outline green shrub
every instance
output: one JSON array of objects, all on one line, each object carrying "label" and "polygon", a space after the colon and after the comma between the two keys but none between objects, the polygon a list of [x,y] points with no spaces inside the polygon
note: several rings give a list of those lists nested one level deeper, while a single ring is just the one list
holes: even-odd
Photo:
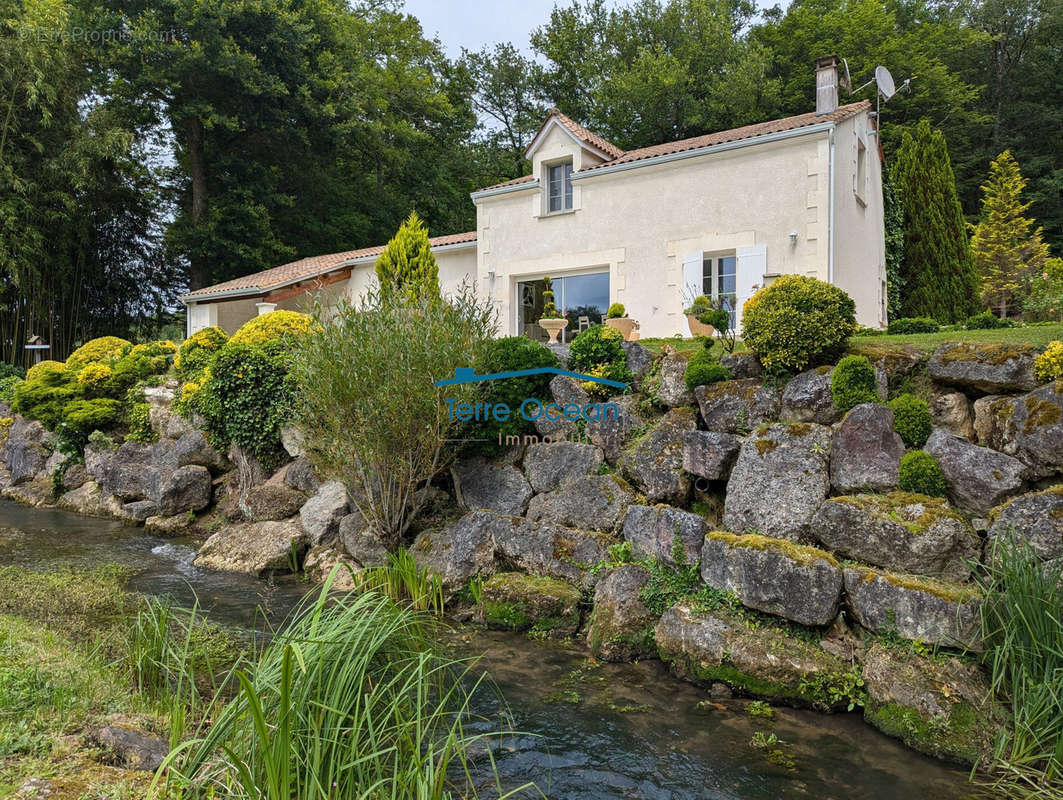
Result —
[{"label": "green shrub", "polygon": [[932,416],[928,405],[925,400],[910,394],[905,393],[899,395],[887,404],[894,414],[894,430],[899,434],[906,445],[915,448],[922,447],[932,430]]},{"label": "green shrub", "polygon": [[91,340],[75,350],[67,359],[66,366],[72,370],[81,368],[91,363],[106,363],[118,358],[132,346],[128,340],[112,336],[105,336]]},{"label": "green shrub", "polygon": [[[454,370],[475,364],[495,325],[494,312],[466,286],[446,301],[423,294],[367,292],[356,305],[342,300],[333,313],[317,312],[319,324],[296,344],[292,369],[299,391],[296,408],[297,419],[306,439],[308,452],[322,474],[345,482],[357,507],[391,547],[397,545],[426,501],[425,486],[453,457],[452,441],[461,423],[450,415],[447,401],[468,402],[475,396],[476,384],[458,384],[437,391],[432,379],[454,376]],[[222,365],[223,353],[212,369],[215,373]]]},{"label": "green shrub", "polygon": [[10,377],[16,377],[20,379],[25,377],[25,370],[21,367],[4,361],[0,361],[0,381],[1,381]]},{"label": "green shrub", "polygon": [[77,384],[76,377],[73,373],[62,368],[49,368],[42,371],[37,369],[47,362],[43,362],[27,372],[27,379],[15,387],[13,410],[26,417],[38,420],[47,428],[54,431],[64,420],[66,403],[83,398],[83,389]]},{"label": "green shrub", "polygon": [[698,386],[732,379],[732,375],[729,370],[713,358],[708,348],[701,348],[688,360],[684,375],[684,379],[688,389],[692,390]]},{"label": "green shrub", "polygon": [[684,314],[688,315],[697,316],[708,311],[712,310],[713,306],[710,298],[704,295],[699,295],[693,299],[691,305],[684,310]]},{"label": "green shrub", "polygon": [[151,425],[150,418],[150,405],[145,402],[138,402],[129,405],[126,417],[127,425],[129,429],[127,440],[143,443],[151,443],[156,441],[157,437]]},{"label": "green shrub", "polygon": [[1034,359],[1033,368],[1036,378],[1044,383],[1063,379],[1063,342],[1057,340],[1050,343],[1044,351]]},{"label": "green shrub", "polygon": [[842,289],[807,276],[785,275],[756,293],[745,304],[743,314],[743,340],[746,346],[757,354],[764,368],[770,373],[777,374],[804,369],[808,366],[836,358],[843,350],[846,342],[856,329],[854,301]]},{"label": "green shrub", "polygon": [[296,338],[310,332],[314,320],[309,315],[293,311],[279,310],[252,318],[235,332],[229,341],[233,344],[242,344],[259,346],[292,338]]},{"label": "green shrub", "polygon": [[[526,398],[550,399],[549,385],[552,375],[541,374],[481,383],[476,387],[476,401],[494,406],[500,403],[506,404],[511,412],[508,420],[499,421],[492,417],[488,420],[471,423],[465,437],[471,439],[486,439],[478,449],[488,454],[495,453],[504,448],[505,438],[511,435],[520,435],[534,430],[534,424],[519,413],[520,406]],[[476,363],[476,372],[486,374],[557,366],[557,358],[549,348],[525,335],[489,340]],[[503,446],[499,446],[500,436]]]},{"label": "green shrub", "polygon": [[606,317],[610,319],[624,318],[626,315],[626,311],[625,306],[621,303],[614,303],[609,306]]},{"label": "green shrub", "polygon": [[225,450],[233,442],[271,469],[282,460],[282,452],[279,429],[289,418],[295,385],[288,375],[289,350],[281,341],[263,347],[239,342],[233,338],[219,351],[210,369],[209,377],[194,396],[192,407],[204,417],[207,432],[218,447]]},{"label": "green shrub", "polygon": [[439,299],[438,264],[432,251],[427,228],[416,212],[412,212],[401,225],[393,238],[389,241],[376,261],[375,270],[378,279],[379,289],[382,294],[397,292],[405,293],[412,299],[419,299],[423,296],[429,299]]},{"label": "green shrub", "polygon": [[200,330],[188,337],[180,346],[174,358],[174,367],[180,377],[187,379],[197,375],[207,367],[217,353],[228,341],[228,334],[218,326],[212,326]]},{"label": "green shrub", "polygon": [[0,402],[10,404],[14,399],[17,386],[21,384],[23,380],[17,376],[13,375],[0,378]]},{"label": "green shrub", "polygon": [[913,318],[901,318],[889,322],[887,330],[891,334],[912,334],[935,333],[939,331],[940,327],[939,323],[934,319],[927,317],[917,317]]},{"label": "green shrub", "polygon": [[834,369],[831,376],[831,391],[835,409],[844,413],[863,403],[874,403],[880,400],[877,388],[875,369],[866,357],[854,355],[843,358]]},{"label": "green shrub", "polygon": [[1006,318],[1000,318],[988,310],[968,317],[963,326],[968,330],[982,330],[1008,328],[1012,328],[1016,326],[1015,322]]},{"label": "green shrub", "polygon": [[63,420],[63,424],[66,429],[75,433],[86,442],[89,434],[96,430],[104,431],[114,428],[122,418],[122,405],[119,401],[109,398],[97,398],[89,400],[74,400],[66,405]]},{"label": "green shrub", "polygon": [[[572,340],[569,351],[569,370],[620,382],[627,383],[634,379],[627,365],[626,353],[622,345],[623,337],[616,329],[603,325],[594,325],[580,333]],[[588,383],[585,388],[594,393],[603,394],[616,394],[620,391],[598,383]]]},{"label": "green shrub", "polygon": [[161,370],[165,371],[167,364],[164,357],[161,364],[153,358],[143,355],[134,355],[131,351],[113,363],[111,367],[111,375],[104,385],[104,394],[109,397],[116,398],[124,398],[127,392],[136,384]]},{"label": "green shrub", "polygon": [[920,450],[907,452],[900,460],[898,485],[901,490],[936,497],[945,497],[947,489],[947,481],[936,459],[927,452]]}]

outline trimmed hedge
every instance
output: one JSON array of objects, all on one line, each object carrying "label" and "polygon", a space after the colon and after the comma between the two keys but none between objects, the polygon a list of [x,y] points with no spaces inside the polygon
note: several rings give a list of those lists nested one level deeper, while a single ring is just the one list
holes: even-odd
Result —
[{"label": "trimmed hedge", "polygon": [[928,317],[915,317],[913,318],[902,318],[895,320],[889,322],[887,329],[888,333],[893,334],[912,334],[935,333],[940,330],[940,324],[935,320]]}]

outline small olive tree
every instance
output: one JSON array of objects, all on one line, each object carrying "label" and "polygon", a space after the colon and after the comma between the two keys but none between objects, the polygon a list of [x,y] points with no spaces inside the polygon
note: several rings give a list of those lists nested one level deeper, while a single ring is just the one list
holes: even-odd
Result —
[{"label": "small olive tree", "polygon": [[447,439],[458,426],[450,420],[445,397],[469,402],[473,384],[436,388],[433,381],[454,376],[454,369],[472,366],[494,329],[494,311],[476,298],[471,288],[464,285],[455,296],[444,300],[429,294],[371,291],[356,304],[345,300],[332,313],[317,308],[315,315],[321,324],[297,345],[291,370],[298,387],[295,414],[306,440],[308,455],[324,476],[344,481],[357,508],[390,548],[397,546],[422,506],[430,480],[446,467],[454,451]]}]

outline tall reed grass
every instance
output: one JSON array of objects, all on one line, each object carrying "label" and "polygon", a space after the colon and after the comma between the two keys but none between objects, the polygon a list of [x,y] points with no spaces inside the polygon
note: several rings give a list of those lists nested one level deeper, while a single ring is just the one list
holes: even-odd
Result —
[{"label": "tall reed grass", "polygon": [[994,693],[1009,700],[1012,718],[1010,726],[1001,731],[995,742],[994,763],[988,767],[996,775],[997,787],[1010,797],[1063,798],[1063,564],[1041,561],[1029,543],[1014,535],[996,539],[985,575],[979,578],[984,595],[980,613],[985,645],[984,660],[990,672]]},{"label": "tall reed grass", "polygon": [[[299,610],[287,628],[272,638],[253,668],[234,670],[240,690],[219,709],[210,727],[169,754],[165,776],[168,789],[183,797],[219,796],[263,800],[385,800],[441,800],[454,797],[476,797],[485,774],[492,785],[492,796],[505,797],[491,758],[491,741],[504,733],[470,733],[470,698],[485,688],[468,663],[436,655],[427,638],[432,618],[373,591],[329,596],[331,577],[316,596]],[[484,763],[474,764],[472,752],[480,753]]]},{"label": "tall reed grass", "polygon": [[388,553],[388,563],[384,566],[365,570],[356,577],[361,590],[377,592],[386,596],[398,603],[408,605],[416,611],[429,611],[436,616],[441,616],[444,609],[444,594],[441,578],[427,569],[421,569],[407,549],[399,548],[393,553]]}]

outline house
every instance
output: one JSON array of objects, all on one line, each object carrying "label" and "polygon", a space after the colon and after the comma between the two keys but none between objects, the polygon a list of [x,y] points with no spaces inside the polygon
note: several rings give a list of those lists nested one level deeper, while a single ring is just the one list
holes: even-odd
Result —
[{"label": "house", "polygon": [[[611,303],[622,302],[646,338],[688,333],[683,308],[699,293],[728,302],[736,328],[741,328],[741,305],[758,289],[784,273],[809,275],[839,286],[854,297],[859,324],[880,328],[887,321],[881,154],[871,102],[838,104],[838,59],[832,56],[816,63],[817,98],[814,112],[626,152],[553,109],[527,148],[532,174],[473,192],[478,230],[431,239],[444,293],[469,280],[498,307],[500,335],[544,336],[536,322],[542,309],[543,277],[553,277],[556,304],[570,320],[568,336],[600,320]],[[184,295],[190,333],[210,324],[233,330],[255,314],[278,308],[304,308],[309,293],[324,292],[326,302],[344,292],[357,297],[375,278],[374,263],[383,246],[301,260]]]}]

